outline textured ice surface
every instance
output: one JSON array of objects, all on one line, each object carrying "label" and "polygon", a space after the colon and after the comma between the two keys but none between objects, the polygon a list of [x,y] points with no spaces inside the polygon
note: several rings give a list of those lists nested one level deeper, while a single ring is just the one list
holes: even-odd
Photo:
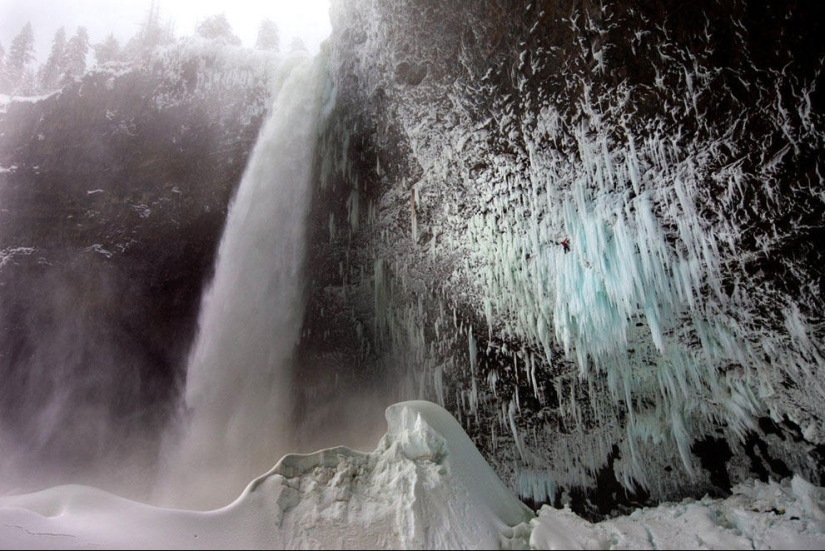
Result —
[{"label": "textured ice surface", "polygon": [[[344,285],[380,288],[374,314],[382,330],[372,337],[410,382],[405,389],[445,404],[476,437],[509,485],[527,497],[553,497],[556,486],[593,486],[599,470],[608,466],[627,489],[643,488],[657,498],[710,484],[692,448],[702,438],[722,438],[737,458],[729,467],[734,479],[747,469],[746,437],[758,433],[758,418],[797,427],[810,444],[822,443],[822,380],[816,374],[823,360],[818,254],[807,240],[821,227],[823,126],[810,106],[820,73],[760,67],[741,10],[705,24],[705,34],[689,42],[681,17],[653,25],[654,14],[613,4],[563,14],[539,3],[528,3],[518,15],[444,4],[423,10],[417,3],[386,5],[370,0],[333,5],[334,39],[346,45],[333,60],[333,72],[352,95],[354,111],[379,97],[382,118],[367,137],[382,168],[369,175],[375,210],[368,230],[376,237],[360,249],[347,245]],[[354,174],[345,139],[360,137],[356,126],[331,131],[323,144],[328,180],[368,189],[364,174]],[[816,477],[815,458],[783,441],[775,450],[791,469]],[[731,66],[714,56],[715,33],[730,33],[743,55]],[[415,63],[427,64],[427,78],[411,86],[396,72]],[[352,258],[361,253],[364,265],[382,268],[362,278]],[[465,34],[438,32],[459,18],[468,25]],[[365,107],[358,122],[367,125],[372,107]],[[500,30],[514,20],[512,36]],[[558,244],[569,237],[569,254]]]}]

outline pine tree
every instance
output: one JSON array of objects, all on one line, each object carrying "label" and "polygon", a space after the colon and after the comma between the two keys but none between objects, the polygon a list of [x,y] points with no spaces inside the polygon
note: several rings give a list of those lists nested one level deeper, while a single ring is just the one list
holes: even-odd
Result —
[{"label": "pine tree", "polygon": [[280,32],[275,22],[269,19],[264,19],[260,24],[258,31],[257,40],[255,46],[256,49],[278,52],[280,51]]},{"label": "pine tree", "polygon": [[60,82],[60,78],[64,71],[64,67],[66,44],[66,35],[65,30],[62,26],[56,32],[54,37],[51,51],[48,60],[41,68],[39,74],[39,79],[40,89],[45,92],[51,91],[57,88]]},{"label": "pine tree", "polygon": [[81,26],[73,37],[69,41],[65,49],[64,62],[64,72],[61,80],[64,84],[74,78],[81,76],[85,73],[86,65],[86,59],[90,48],[88,32],[85,27]]},{"label": "pine tree", "polygon": [[17,94],[24,96],[32,96],[38,93],[38,89],[37,78],[35,70],[33,67],[26,67],[23,72],[20,83],[16,91]]},{"label": "pine tree", "polygon": [[305,44],[303,40],[299,37],[294,37],[290,42],[289,51],[290,53],[298,51],[309,51]]},{"label": "pine tree", "polygon": [[212,16],[206,18],[197,24],[195,31],[196,35],[209,39],[222,41],[231,45],[241,45],[241,41],[233,32],[225,14],[221,14]]},{"label": "pine tree", "polygon": [[3,91],[3,87],[2,83],[4,71],[5,61],[5,50],[0,42],[0,93],[4,92]]},{"label": "pine tree", "polygon": [[120,45],[114,34],[110,34],[103,42],[94,45],[93,48],[95,55],[96,63],[100,65],[113,61],[117,61],[120,57],[121,53],[120,49]]},{"label": "pine tree", "polygon": [[160,24],[160,9],[156,2],[153,0],[150,7],[137,35],[131,39],[127,43],[122,52],[122,57],[126,59],[144,58],[150,54],[155,48],[174,40],[174,35],[173,26],[171,22],[165,27]]},{"label": "pine tree", "polygon": [[3,67],[3,73],[0,77],[0,92],[15,94],[32,92],[34,90],[27,90],[34,79],[30,76],[34,73],[31,65],[35,62],[34,43],[34,37],[31,23],[27,22],[17,36],[13,39]]}]

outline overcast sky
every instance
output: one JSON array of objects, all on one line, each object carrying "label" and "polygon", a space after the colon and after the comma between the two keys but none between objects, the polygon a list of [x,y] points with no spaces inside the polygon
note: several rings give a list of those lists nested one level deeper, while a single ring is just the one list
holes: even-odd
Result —
[{"label": "overcast sky", "polygon": [[[137,32],[151,5],[151,0],[0,0],[0,42],[7,53],[13,39],[28,21],[32,24],[39,64],[45,62],[55,33],[61,26],[65,27],[67,38],[71,37],[79,26],[86,26],[92,44],[100,42],[113,32],[122,45]],[[162,22],[175,20],[175,33],[177,37],[193,35],[196,24],[205,17],[225,13],[233,31],[241,38],[244,46],[254,47],[260,22],[265,18],[275,21],[280,30],[282,50],[286,50],[293,37],[300,37],[312,53],[317,53],[320,43],[330,35],[329,0],[156,0],[160,8]]]}]

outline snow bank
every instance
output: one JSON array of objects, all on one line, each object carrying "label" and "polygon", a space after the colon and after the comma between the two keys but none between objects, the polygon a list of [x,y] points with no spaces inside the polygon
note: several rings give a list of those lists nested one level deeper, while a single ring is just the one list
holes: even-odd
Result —
[{"label": "snow bank", "polygon": [[724,500],[707,498],[637,510],[630,515],[592,524],[567,509],[559,510],[544,506],[537,517],[509,492],[450,413],[434,403],[411,400],[387,408],[388,431],[371,454],[340,446],[305,455],[285,455],[271,471],[254,480],[235,501],[220,509],[206,512],[159,508],[131,501],[90,487],[62,486],[31,494],[0,498],[0,549],[58,549],[90,547],[129,549],[263,549],[267,548],[360,549],[529,549],[825,549],[825,491],[797,477],[780,483],[755,481],[736,486],[731,497]]},{"label": "snow bank", "polygon": [[439,406],[426,402],[404,402],[387,408],[388,430],[373,453],[363,453],[342,446],[306,455],[287,455],[268,473],[254,480],[234,503],[213,511],[201,512],[159,508],[131,501],[93,488],[78,486],[62,486],[31,494],[0,498],[0,548],[72,548],[90,546],[125,548],[466,548],[527,547],[526,531],[534,514],[506,489],[453,417]]},{"label": "snow bank", "polygon": [[689,499],[677,504],[669,503],[636,511],[629,515],[594,524],[588,522],[567,509],[558,510],[545,506],[539,511],[539,516],[531,521],[530,547],[536,549],[825,549],[825,495],[822,488],[815,487],[798,477],[780,483],[752,481],[736,486],[732,496],[723,500],[706,497],[699,501]]}]

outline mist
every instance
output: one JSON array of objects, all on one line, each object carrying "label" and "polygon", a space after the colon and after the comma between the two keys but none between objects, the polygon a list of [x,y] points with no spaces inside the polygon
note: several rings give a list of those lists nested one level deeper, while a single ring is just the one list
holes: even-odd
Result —
[{"label": "mist", "polygon": [[[129,0],[114,2],[106,0],[5,0],[0,5],[0,43],[7,52],[13,40],[27,22],[31,23],[34,32],[36,61],[40,64],[45,63],[49,55],[55,34],[62,26],[70,38],[81,26],[86,28],[92,45],[101,43],[112,33],[122,47],[138,34],[154,3],[159,13],[161,23],[172,31],[175,38],[193,36],[198,24],[208,17],[224,14],[233,32],[240,40],[243,47],[254,48],[261,22],[268,18],[279,27],[282,49],[287,50],[293,40],[300,39],[312,55],[318,53],[321,43],[330,35],[329,0],[310,0],[298,3],[281,0],[272,0],[264,3],[251,0],[228,2],[224,0],[189,1],[171,0]],[[90,66],[95,64],[95,56],[90,52],[88,62]]]},{"label": "mist", "polygon": [[2,459],[0,463],[0,492],[34,490],[65,482],[96,483],[137,497],[142,494],[157,453],[156,434],[165,423],[173,390],[168,370],[158,364],[150,373],[144,366],[156,364],[143,329],[131,325],[137,320],[129,313],[139,311],[136,295],[122,291],[129,276],[120,268],[101,261],[93,251],[79,254],[67,251],[62,259],[58,253],[49,256],[56,269],[31,255],[17,255],[9,261],[24,266],[9,277],[2,277],[3,288],[0,324],[3,334],[1,349],[3,383],[0,392]]},{"label": "mist", "polygon": [[[0,179],[0,377],[0,494],[34,491],[61,484],[88,484],[146,502],[157,494],[160,447],[174,438],[186,409],[187,358],[196,333],[201,294],[212,279],[219,240],[226,218],[227,206],[244,172],[261,123],[272,111],[278,80],[271,74],[287,55],[202,40],[181,40],[163,52],[118,66],[117,79],[105,71],[62,84],[56,95],[0,99]],[[208,57],[220,79],[188,80],[184,68]],[[248,461],[270,467],[288,447]],[[148,58],[169,67],[166,73],[149,73],[140,69]],[[298,305],[286,304],[283,317],[300,325]],[[289,405],[284,403],[273,409],[287,422]],[[52,107],[42,114],[30,108],[42,100]],[[267,392],[258,379],[247,390]],[[299,154],[313,156],[311,147]]]}]

